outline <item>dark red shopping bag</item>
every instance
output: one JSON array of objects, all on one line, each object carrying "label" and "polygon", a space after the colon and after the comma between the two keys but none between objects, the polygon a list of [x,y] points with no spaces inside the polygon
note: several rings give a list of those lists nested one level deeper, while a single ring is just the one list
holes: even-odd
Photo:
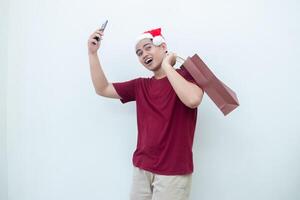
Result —
[{"label": "dark red shopping bag", "polygon": [[234,91],[232,90],[216,77],[213,73],[207,66],[200,58],[196,53],[194,56],[190,57],[187,58],[183,64],[184,68],[187,70],[197,83],[207,94],[218,107],[222,112],[225,115],[229,114],[232,111],[237,107],[239,106],[238,98],[237,97]]}]

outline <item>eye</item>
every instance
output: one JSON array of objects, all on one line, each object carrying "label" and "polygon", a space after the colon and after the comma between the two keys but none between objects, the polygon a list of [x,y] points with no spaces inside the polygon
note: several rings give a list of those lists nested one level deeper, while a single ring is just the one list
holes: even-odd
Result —
[{"label": "eye", "polygon": [[138,51],[136,54],[138,54],[136,55],[140,57],[142,55],[142,51]]},{"label": "eye", "polygon": [[146,50],[150,50],[151,49],[151,45],[147,45],[145,48]]}]

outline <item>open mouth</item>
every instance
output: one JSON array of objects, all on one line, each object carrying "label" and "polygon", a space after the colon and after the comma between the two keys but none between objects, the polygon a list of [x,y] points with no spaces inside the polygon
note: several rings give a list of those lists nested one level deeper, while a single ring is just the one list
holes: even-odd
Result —
[{"label": "open mouth", "polygon": [[144,62],[146,65],[150,65],[152,63],[153,59],[154,58],[148,57],[150,58],[145,59]]}]

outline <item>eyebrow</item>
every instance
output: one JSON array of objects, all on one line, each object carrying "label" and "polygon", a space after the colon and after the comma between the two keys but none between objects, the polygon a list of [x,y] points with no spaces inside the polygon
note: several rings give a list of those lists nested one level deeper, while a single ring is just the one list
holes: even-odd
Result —
[{"label": "eyebrow", "polygon": [[[152,43],[150,43],[150,42],[145,44],[144,43],[143,48],[147,45]],[[138,51],[141,51],[141,49],[137,49],[136,52],[137,55]]]}]

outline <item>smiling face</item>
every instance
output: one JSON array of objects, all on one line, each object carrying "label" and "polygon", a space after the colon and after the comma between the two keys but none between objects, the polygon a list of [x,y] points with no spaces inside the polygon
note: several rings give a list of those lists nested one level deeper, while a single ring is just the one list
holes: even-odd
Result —
[{"label": "smiling face", "polygon": [[153,43],[151,39],[142,39],[136,46],[136,55],[137,55],[140,62],[144,66],[148,69],[152,71],[156,71],[159,69],[160,69],[162,61],[166,53],[167,49],[167,47],[165,43],[160,44],[162,45],[157,46],[153,45]]}]

